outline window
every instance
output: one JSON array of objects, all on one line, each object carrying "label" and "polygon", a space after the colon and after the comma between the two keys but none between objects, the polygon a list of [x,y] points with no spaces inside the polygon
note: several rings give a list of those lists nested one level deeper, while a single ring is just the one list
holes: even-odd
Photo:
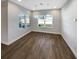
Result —
[{"label": "window", "polygon": [[26,26],[29,27],[30,25],[30,20],[28,15],[25,16],[25,15],[21,16],[19,18],[20,21],[19,22],[19,27],[21,28],[25,28]]},{"label": "window", "polygon": [[27,27],[31,26],[30,25],[30,21],[29,16],[26,16],[26,21],[25,19]]},{"label": "window", "polygon": [[41,27],[52,27],[53,21],[53,17],[50,15],[40,15],[42,16],[38,16],[37,20],[38,18],[38,26]]}]

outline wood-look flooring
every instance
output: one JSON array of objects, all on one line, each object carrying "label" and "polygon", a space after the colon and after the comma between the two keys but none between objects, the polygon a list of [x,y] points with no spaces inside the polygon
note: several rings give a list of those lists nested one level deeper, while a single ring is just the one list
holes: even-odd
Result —
[{"label": "wood-look flooring", "polygon": [[1,46],[2,50],[0,51],[2,51],[1,56],[2,54],[1,59],[77,59],[75,57],[65,42],[61,36],[62,35],[52,34],[41,33],[33,32],[32,32],[22,38],[18,40],[9,46],[7,46],[3,44],[1,45],[2,47]]}]

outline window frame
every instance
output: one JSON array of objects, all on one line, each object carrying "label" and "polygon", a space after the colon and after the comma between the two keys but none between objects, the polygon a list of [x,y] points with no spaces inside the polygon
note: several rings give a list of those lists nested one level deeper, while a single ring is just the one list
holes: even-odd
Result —
[{"label": "window frame", "polygon": [[[31,24],[30,20],[30,16],[28,15],[22,15],[20,16],[19,17],[19,28],[31,27],[29,26],[31,25],[30,22]],[[29,23],[27,23],[27,18],[29,21]]]},{"label": "window frame", "polygon": [[[53,17],[54,16],[48,15],[52,17],[52,24],[46,24],[46,21],[44,17],[43,20],[44,18],[44,22],[43,26],[39,26],[39,25],[43,25],[38,23],[38,25],[37,26],[41,28],[52,28],[53,26]],[[39,20],[41,18],[38,16],[37,20]],[[46,15],[42,15],[40,16],[46,17]]]}]

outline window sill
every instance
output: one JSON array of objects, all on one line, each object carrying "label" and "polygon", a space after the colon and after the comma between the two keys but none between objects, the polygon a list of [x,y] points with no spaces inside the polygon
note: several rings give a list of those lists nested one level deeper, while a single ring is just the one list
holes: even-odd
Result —
[{"label": "window sill", "polygon": [[46,28],[54,28],[52,26],[48,27],[49,26],[36,26],[39,28],[43,28],[41,29]]}]

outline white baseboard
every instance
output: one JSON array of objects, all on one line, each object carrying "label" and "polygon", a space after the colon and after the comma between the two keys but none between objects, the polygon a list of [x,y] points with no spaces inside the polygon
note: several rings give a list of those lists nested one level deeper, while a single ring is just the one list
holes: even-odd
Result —
[{"label": "white baseboard", "polygon": [[77,54],[74,50],[68,43],[65,39],[63,35],[61,34],[63,38],[69,47],[73,53],[76,58],[77,56]]},{"label": "white baseboard", "polygon": [[8,40],[7,42],[1,40],[1,43],[7,45],[8,43],[7,44]]},{"label": "white baseboard", "polygon": [[6,42],[6,45],[10,45],[19,39],[31,32],[32,31],[29,31],[24,34],[11,41],[10,40],[7,44]]},{"label": "white baseboard", "polygon": [[48,33],[53,34],[61,34],[57,32],[53,32],[43,31],[33,30],[31,31],[38,32]]}]

